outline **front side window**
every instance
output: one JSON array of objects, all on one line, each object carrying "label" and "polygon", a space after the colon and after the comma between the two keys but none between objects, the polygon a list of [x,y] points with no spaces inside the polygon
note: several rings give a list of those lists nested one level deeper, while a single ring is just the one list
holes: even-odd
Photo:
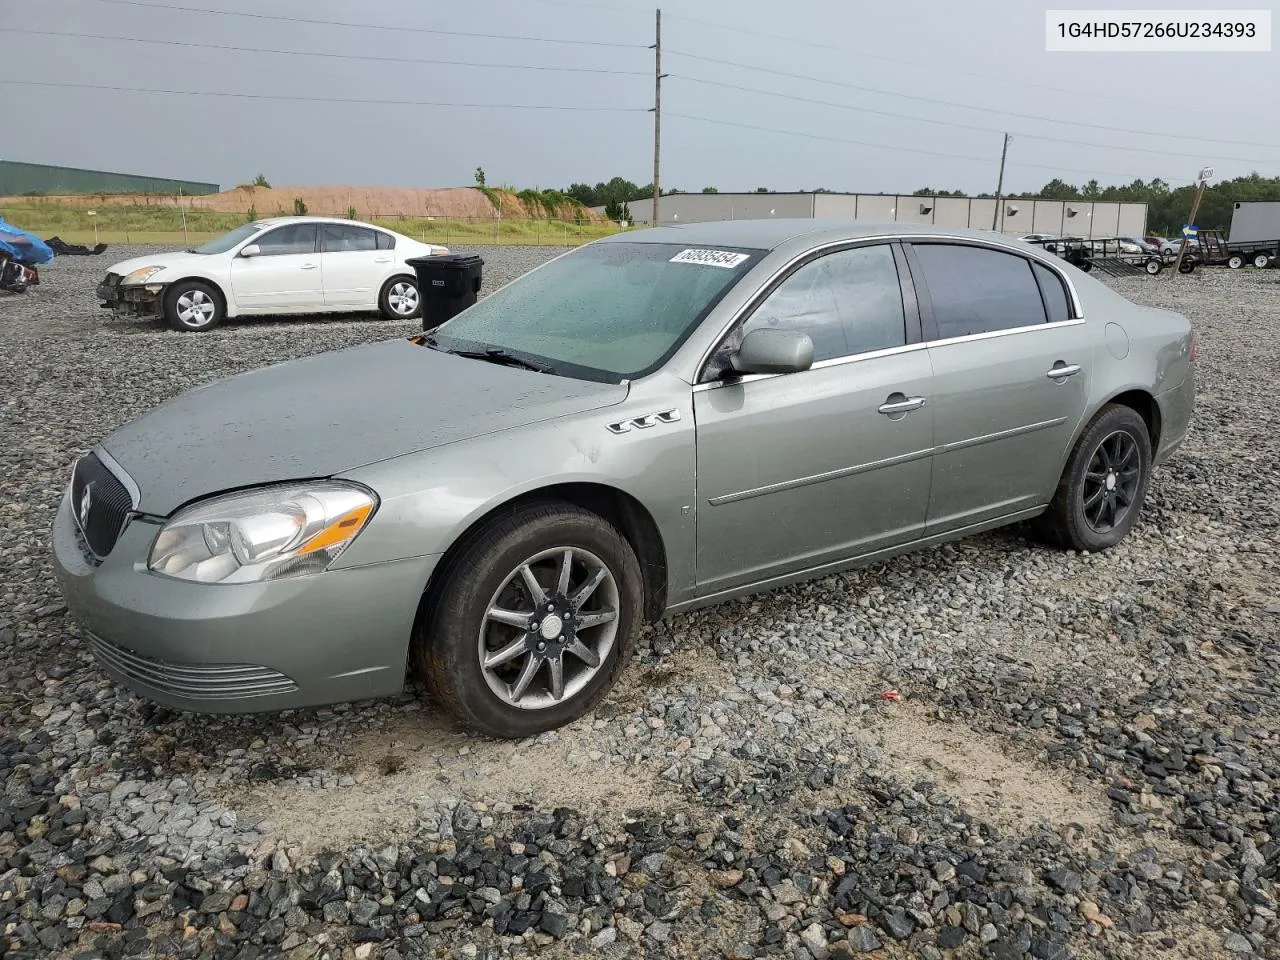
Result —
[{"label": "front side window", "polygon": [[808,262],[789,275],[723,343],[714,355],[708,371],[712,378],[727,370],[729,358],[750,330],[770,327],[796,330],[807,334],[813,342],[815,362],[901,346],[907,342],[905,313],[899,276],[891,247],[887,243],[838,251]]},{"label": "front side window", "polygon": [[257,242],[262,256],[271,256],[314,253],[316,248],[317,230],[315,223],[308,224],[293,224],[279,227],[263,235]]},{"label": "front side window", "polygon": [[944,244],[917,244],[914,248],[932,304],[939,340],[1046,323],[1046,311],[1030,261],[1020,256],[980,247]]},{"label": "front side window", "polygon": [[610,382],[642,376],[657,369],[677,350],[724,294],[756,264],[765,251],[733,248],[703,248],[668,243],[598,242],[561,257],[490,294],[437,329],[432,342],[439,349],[455,351],[497,350],[549,366],[554,373]]},{"label": "front side window", "polygon": [[220,254],[228,252],[244,241],[261,231],[265,225],[261,223],[246,223],[190,251],[194,253],[209,255]]},{"label": "front side window", "polygon": [[343,252],[360,252],[377,250],[377,244],[374,231],[365,228],[334,224],[324,224],[321,229],[324,253]]}]

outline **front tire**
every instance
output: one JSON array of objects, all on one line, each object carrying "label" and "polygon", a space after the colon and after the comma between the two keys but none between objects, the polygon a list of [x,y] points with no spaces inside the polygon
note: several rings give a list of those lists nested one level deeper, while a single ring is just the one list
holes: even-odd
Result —
[{"label": "front tire", "polygon": [[221,296],[211,285],[197,281],[181,281],[174,284],[166,291],[163,301],[163,314],[168,325],[175,330],[190,332],[203,332],[215,328],[223,319],[225,310]]},{"label": "front tire", "polygon": [[1234,254],[1229,257],[1227,261],[1227,265],[1231,270],[1240,269],[1244,264],[1244,257],[1238,254]]},{"label": "front tire", "polygon": [[450,560],[438,589],[433,588],[413,642],[414,669],[438,703],[468,725],[490,736],[517,740],[565,725],[590,711],[610,689],[631,655],[643,610],[642,571],[632,547],[612,525],[598,515],[566,503],[548,501],[520,506],[483,524]]},{"label": "front tire", "polygon": [[405,276],[398,276],[390,279],[383,287],[379,297],[379,310],[387,320],[413,320],[421,315],[421,299],[416,279]]},{"label": "front tire", "polygon": [[1162,270],[1164,265],[1162,259],[1150,258],[1145,263],[1144,267],[1147,274],[1154,276],[1159,274]]},{"label": "front tire", "polygon": [[1063,547],[1082,551],[1099,552],[1113,547],[1126,536],[1136,521],[1145,499],[1152,458],[1150,434],[1142,417],[1130,407],[1108,403],[1085,431],[1073,449],[1048,511],[1040,518],[1040,528],[1049,540]]}]

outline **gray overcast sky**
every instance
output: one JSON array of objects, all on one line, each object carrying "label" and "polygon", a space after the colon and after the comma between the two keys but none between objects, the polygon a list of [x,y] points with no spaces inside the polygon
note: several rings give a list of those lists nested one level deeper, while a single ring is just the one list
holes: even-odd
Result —
[{"label": "gray overcast sky", "polygon": [[[8,104],[3,158],[219,182],[225,189],[263,172],[276,185],[470,186],[474,167],[483,165],[490,184],[549,187],[622,176],[644,185],[652,177],[652,61],[653,7],[636,0],[418,0],[272,0],[260,4],[243,0],[0,0],[0,79],[308,97],[619,107],[637,112],[578,112],[303,102],[0,85],[29,99],[25,109]],[[889,192],[926,186],[975,192],[994,189],[1003,129],[1013,133],[1005,192],[1035,190],[1057,174],[1076,184],[1095,176],[1104,184],[1139,177],[1189,181],[1206,162],[1223,178],[1251,172],[1280,175],[1280,114],[1274,108],[1280,53],[1074,54],[1044,52],[1044,4],[1022,0],[736,0],[732,3],[663,0],[664,81],[663,185],[685,189],[826,189]],[[351,55],[639,71],[636,76],[350,60],[3,32],[14,28]],[[627,48],[513,41],[298,23],[140,6],[141,2],[378,25],[635,44]],[[691,54],[965,105],[965,109],[800,80],[689,58]],[[681,118],[677,114],[890,145],[889,149],[794,137]],[[1192,9],[1271,9],[1279,26],[1275,0],[1163,2],[1158,7]],[[696,78],[881,111],[885,116],[693,83]],[[1135,130],[1192,135],[1200,140],[1140,135]],[[945,120],[991,130],[942,126],[913,118]],[[996,109],[1052,119],[1024,119],[993,113]],[[1115,131],[1070,125],[1064,120],[1100,124]],[[979,158],[952,159],[912,150]]]}]

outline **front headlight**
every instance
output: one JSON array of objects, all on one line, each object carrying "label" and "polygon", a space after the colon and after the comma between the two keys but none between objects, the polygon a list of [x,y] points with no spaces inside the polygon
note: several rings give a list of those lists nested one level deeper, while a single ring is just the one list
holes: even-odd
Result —
[{"label": "front headlight", "polygon": [[147,266],[133,271],[126,275],[121,282],[124,285],[135,285],[147,282],[151,277],[165,269],[163,266]]},{"label": "front headlight", "polygon": [[175,514],[163,527],[154,544],[148,562],[148,569],[158,574],[201,583],[237,583],[265,581],[322,572],[346,549],[367,523],[379,504],[376,495],[362,486],[336,481],[318,481],[264,488],[223,496],[194,505]]}]

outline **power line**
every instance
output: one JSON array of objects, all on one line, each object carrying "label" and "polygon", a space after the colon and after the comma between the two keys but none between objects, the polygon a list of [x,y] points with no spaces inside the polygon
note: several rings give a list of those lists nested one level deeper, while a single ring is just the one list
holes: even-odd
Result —
[{"label": "power line", "polygon": [[473,108],[629,113],[647,113],[649,108],[635,107],[489,103],[461,103],[432,101],[390,100],[382,98],[339,98],[312,96],[276,95],[212,91],[196,91],[47,81],[0,79],[0,84],[7,85],[91,90],[204,97],[219,97],[271,101],[310,102],[338,104],[462,108]]},{"label": "power line", "polygon": [[[793,101],[825,106],[905,120],[993,133],[1005,133],[1002,129],[933,118],[905,115],[901,113],[806,97],[679,74],[667,74],[672,78],[699,84]],[[1124,146],[1014,131],[1019,137],[1080,146],[1094,147],[1112,150],[1142,153],[1200,161],[1204,158],[1199,154],[1185,154],[1161,149]],[[1267,164],[1273,161],[1254,158],[1227,157],[1215,155],[1215,160],[1245,163]]]},{"label": "power line", "polygon": [[935,105],[976,111],[1036,121],[1045,122],[1117,132],[1218,144],[1225,143],[1273,149],[1280,149],[1278,144],[1199,137],[1189,135],[1111,126],[1080,121],[1066,120],[966,104],[918,95],[899,93],[894,91],[812,76],[672,50],[666,50],[668,54],[689,59],[794,79],[928,103]]},{"label": "power line", "polygon": [[[942,69],[949,73],[1008,83],[1010,77],[965,69],[946,64],[886,56],[844,46],[779,35],[753,29],[673,14],[670,19],[707,26],[717,29],[794,44],[801,46],[832,51],[861,58],[877,60],[917,68]],[[1064,88],[1032,81],[1019,77],[1017,85],[1080,97],[1082,96],[1129,105],[1139,105],[1184,111],[1188,108],[1182,103],[1165,101],[1136,99],[1128,96],[1116,96],[1071,88]],[[1224,111],[1217,108],[1196,107],[1194,111],[1219,115],[1224,113],[1256,120],[1256,116],[1239,111]],[[576,0],[538,0],[538,2],[559,2],[572,3]]]},{"label": "power line", "polygon": [[518,35],[482,33],[447,30],[399,25],[395,26],[367,23],[295,17],[240,11],[214,9],[148,2],[141,0],[98,0],[98,2],[132,6],[142,8],[238,17],[287,23],[313,25],[335,26],[353,29],[363,29],[460,37],[507,40],[586,46],[634,49],[646,49],[647,45],[642,44]]},{"label": "power line", "polygon": [[395,57],[383,55],[363,55],[266,48],[132,37],[5,27],[0,27],[0,33],[8,33],[106,41],[113,41],[262,54],[301,56],[345,60],[430,65],[438,65],[504,69],[640,76],[648,76],[647,71],[567,66],[551,66]]},{"label": "power line", "polygon": [[[985,163],[991,163],[993,158],[959,154],[888,144],[768,127],[725,120],[664,111],[664,116],[685,119],[700,122],[808,139],[813,139],[873,148]],[[1061,172],[1083,173],[1092,176],[1105,176],[1136,179],[1145,179],[1137,174],[1065,167],[1056,165],[1021,163],[1023,167]],[[1161,177],[1167,182],[1192,182],[1183,178]]]}]

